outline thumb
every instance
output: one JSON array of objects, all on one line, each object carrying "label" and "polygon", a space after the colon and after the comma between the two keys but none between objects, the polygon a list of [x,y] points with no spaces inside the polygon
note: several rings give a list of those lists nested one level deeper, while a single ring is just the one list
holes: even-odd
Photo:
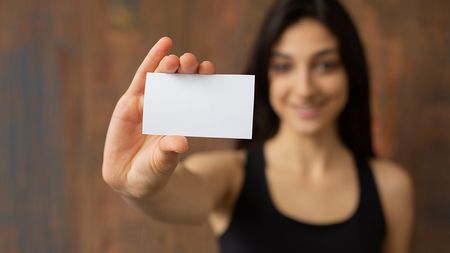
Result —
[{"label": "thumb", "polygon": [[[179,154],[186,152],[188,149],[188,145],[187,138],[182,136],[157,136],[158,138],[156,143],[147,142],[148,146],[140,153],[135,162],[140,165],[135,167],[135,169],[129,171],[127,175],[128,185],[131,186],[128,190],[131,196],[143,196],[156,191],[165,185],[179,162]],[[149,168],[153,172],[150,174],[148,173]]]},{"label": "thumb", "polygon": [[186,152],[189,148],[188,142],[186,137],[182,136],[163,136],[159,141],[158,146],[160,151],[157,159],[159,166],[157,166],[159,172],[164,174],[171,173],[178,163],[179,159],[179,154]]},{"label": "thumb", "polygon": [[187,152],[189,149],[188,141],[186,137],[182,136],[168,136],[166,135],[161,138],[159,142],[159,147],[162,152],[167,153],[176,152],[174,153],[181,154]]}]

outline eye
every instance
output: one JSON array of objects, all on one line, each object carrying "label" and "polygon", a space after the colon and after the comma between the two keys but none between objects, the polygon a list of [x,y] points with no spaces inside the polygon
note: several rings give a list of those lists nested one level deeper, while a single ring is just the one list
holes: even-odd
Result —
[{"label": "eye", "polygon": [[292,64],[288,63],[273,63],[270,68],[271,68],[272,71],[276,73],[284,73],[290,71],[292,68]]},{"label": "eye", "polygon": [[317,63],[313,66],[314,70],[321,73],[328,73],[333,71],[338,68],[340,64],[339,61],[331,60],[327,61],[321,61]]}]

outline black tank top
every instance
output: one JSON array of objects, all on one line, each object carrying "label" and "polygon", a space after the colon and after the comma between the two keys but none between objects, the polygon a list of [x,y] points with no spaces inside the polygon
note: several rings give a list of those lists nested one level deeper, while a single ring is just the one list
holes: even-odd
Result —
[{"label": "black tank top", "polygon": [[248,150],[245,171],[245,177],[241,191],[234,208],[230,225],[220,239],[221,253],[240,253],[295,252],[303,253],[340,252],[350,253],[354,252],[363,253],[370,253],[381,252],[382,244],[385,237],[386,229],[383,213],[375,182],[368,162],[364,159],[355,158],[358,174],[360,194],[358,206],[356,210],[350,218],[342,222],[328,225],[316,225],[304,223],[290,218],[280,213],[271,201],[265,175],[265,163],[263,146]]}]

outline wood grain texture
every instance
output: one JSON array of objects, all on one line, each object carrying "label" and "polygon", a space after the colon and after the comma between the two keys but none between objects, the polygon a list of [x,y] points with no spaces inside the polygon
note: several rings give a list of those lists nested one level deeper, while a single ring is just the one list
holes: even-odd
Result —
[{"label": "wood grain texture", "polygon": [[[174,53],[193,52],[202,60],[213,60],[219,73],[238,73],[242,71],[263,15],[271,1],[205,0],[188,1],[136,0],[33,0],[0,0],[0,252],[112,252],[214,252],[218,247],[207,225],[193,226],[164,224],[147,218],[129,206],[101,180],[102,150],[108,122],[116,101],[128,86],[137,67],[153,43],[161,36],[168,35],[174,39]],[[446,0],[405,2],[400,0],[374,1],[343,0],[356,22],[365,43],[372,72],[373,105],[376,149],[379,155],[396,160],[410,171],[415,181],[417,201],[417,219],[413,252],[447,252],[450,247],[450,189],[449,130],[450,94],[450,29],[450,3]],[[191,152],[232,147],[233,141],[191,138]]]}]

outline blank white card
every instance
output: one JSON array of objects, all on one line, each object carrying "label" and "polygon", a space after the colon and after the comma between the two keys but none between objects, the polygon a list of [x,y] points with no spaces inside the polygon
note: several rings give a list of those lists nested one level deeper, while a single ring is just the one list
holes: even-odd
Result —
[{"label": "blank white card", "polygon": [[147,73],[145,92],[144,96],[143,129],[143,134],[168,135],[177,135],[197,137],[203,137],[252,139],[253,108],[254,100],[254,75],[230,75],[218,74],[214,75],[182,74]]}]

